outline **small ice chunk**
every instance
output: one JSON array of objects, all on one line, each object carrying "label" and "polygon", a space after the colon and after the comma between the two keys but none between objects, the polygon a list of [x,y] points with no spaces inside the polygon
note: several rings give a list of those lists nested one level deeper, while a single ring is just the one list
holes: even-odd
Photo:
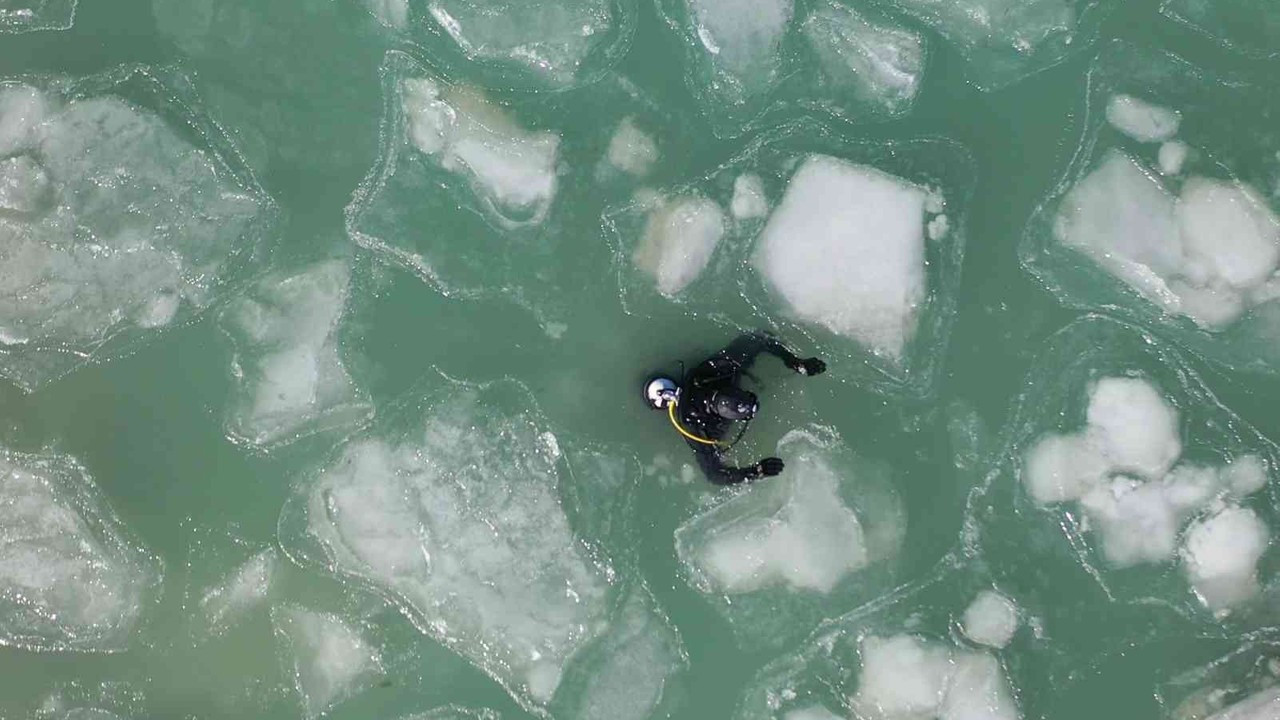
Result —
[{"label": "small ice chunk", "polygon": [[1252,509],[1228,507],[1215,514],[1193,524],[1188,530],[1182,553],[1184,569],[1198,596],[1211,611],[1224,612],[1254,596],[1258,590],[1256,567],[1270,540],[1269,529]]},{"label": "small ice chunk", "polygon": [[858,102],[889,114],[899,113],[907,108],[916,96],[924,70],[925,44],[920,33],[896,25],[873,20],[849,6],[828,0],[817,5],[801,24],[801,32],[818,59],[827,80],[837,86],[847,87]]},{"label": "small ice chunk", "polygon": [[1003,648],[1009,643],[1018,627],[1019,622],[1017,605],[1005,595],[992,590],[982,590],[965,611],[962,620],[962,630],[967,637],[977,643],[997,648]]},{"label": "small ice chunk", "polygon": [[996,658],[986,653],[960,652],[954,657],[955,667],[945,700],[938,715],[938,720],[1020,720],[1021,716],[1002,667]]},{"label": "small ice chunk", "polygon": [[539,223],[545,216],[557,190],[557,166],[560,137],[552,132],[525,129],[503,106],[491,101],[479,90],[464,86],[446,86],[432,78],[411,78],[403,80],[402,101],[408,124],[409,139],[421,152],[435,157],[443,169],[468,176],[475,192],[501,219],[510,224]]},{"label": "small ice chunk", "polygon": [[1195,177],[1186,182],[1176,203],[1175,214],[1189,262],[1205,264],[1214,277],[1236,288],[1248,288],[1262,283],[1274,272],[1280,260],[1280,221],[1267,205],[1266,201],[1249,188],[1238,183]]},{"label": "small ice chunk", "polygon": [[1161,144],[1157,157],[1158,166],[1162,175],[1171,176],[1180,174],[1190,153],[1190,149],[1187,144],[1176,140],[1170,140]]},{"label": "small ice chunk", "polygon": [[23,213],[32,213],[42,208],[50,196],[52,188],[49,178],[43,167],[30,155],[20,155],[0,161],[0,209]]},{"label": "small ice chunk", "polygon": [[[785,476],[775,483],[775,488],[751,488],[755,492],[777,492],[782,502],[777,511],[769,515],[750,514],[719,529],[690,559],[697,571],[705,575],[719,591],[731,594],[749,592],[776,585],[785,585],[795,589],[828,593],[848,574],[868,564],[869,559],[861,525],[856,514],[845,505],[839,494],[840,476],[817,455],[803,455],[790,462]],[[755,501],[744,495],[739,502],[745,506]]]},{"label": "small ice chunk", "polygon": [[926,194],[922,188],[870,167],[852,164],[830,156],[814,155],[807,158],[792,177],[779,206],[773,212],[759,238],[755,260],[756,268],[799,318],[856,340],[874,353],[898,362],[915,331],[917,313],[927,294],[924,254],[924,206]]},{"label": "small ice chunk", "polygon": [[294,606],[282,606],[272,610],[273,625],[290,658],[294,680],[306,718],[317,718],[336,705],[369,688],[383,672],[379,653],[362,635],[337,616]]},{"label": "small ice chunk", "polygon": [[181,305],[181,298],[176,293],[168,292],[160,292],[148,303],[144,307],[135,320],[139,327],[148,328],[158,328],[167,325],[176,317]]},{"label": "small ice chunk", "polygon": [[845,720],[844,718],[832,712],[825,707],[818,705],[808,707],[789,711],[783,716],[783,720]]},{"label": "small ice chunk", "polygon": [[1108,377],[1097,380],[1091,388],[1087,416],[1088,430],[1096,439],[1112,469],[1135,473],[1145,478],[1160,478],[1167,472],[1181,453],[1177,412],[1148,380],[1137,378]]},{"label": "small ice chunk", "polygon": [[620,122],[612,137],[607,150],[607,158],[610,164],[622,171],[638,178],[647,176],[659,157],[658,147],[654,139],[636,125],[633,117],[627,117]]},{"label": "small ice chunk", "polygon": [[696,279],[709,262],[725,231],[726,220],[720,207],[708,198],[696,196],[679,196],[661,201],[650,211],[641,240],[633,256],[633,262],[655,279],[658,291],[668,297],[677,295]]},{"label": "small ice chunk", "polygon": [[1207,720],[1277,720],[1280,716],[1280,687],[1272,687],[1256,692],[1208,717]]},{"label": "small ice chunk", "polygon": [[1109,123],[1116,129],[1135,140],[1146,143],[1168,141],[1176,135],[1181,121],[1181,114],[1177,111],[1154,104],[1135,96],[1124,94],[1116,94],[1109,99],[1106,109],[1106,116]]},{"label": "small ice chunk", "polygon": [[938,240],[946,236],[949,231],[949,220],[945,214],[939,214],[929,221],[927,225],[927,235],[930,240]]},{"label": "small ice chunk", "polygon": [[735,178],[730,208],[731,215],[738,221],[750,220],[765,217],[769,211],[769,206],[762,179],[758,175],[751,173],[745,173]]},{"label": "small ice chunk", "polygon": [[866,720],[894,720],[905,717],[935,717],[942,705],[952,680],[953,669],[951,649],[943,644],[933,643],[912,635],[898,635],[885,638],[869,635],[860,642],[861,668],[858,688],[851,701],[856,717]]},{"label": "small ice chunk", "polygon": [[206,591],[200,599],[199,604],[208,628],[214,632],[223,632],[252,609],[260,605],[267,599],[273,579],[277,571],[278,559],[273,549],[268,549],[254,556],[216,586]]},{"label": "small ice chunk", "polygon": [[1266,465],[1262,458],[1253,454],[1247,454],[1234,458],[1222,471],[1223,483],[1235,497],[1245,497],[1259,491],[1265,486],[1269,479]]},{"label": "small ice chunk", "polygon": [[104,652],[124,649],[146,606],[156,598],[163,574],[160,562],[130,539],[128,532],[83,468],[69,456],[17,454],[0,449],[0,645],[42,650]]},{"label": "small ice chunk", "polygon": [[1095,438],[1085,434],[1050,434],[1040,438],[1025,456],[1022,478],[1029,494],[1037,504],[1044,505],[1078,499],[1104,480],[1111,468]]},{"label": "small ice chunk", "polygon": [[619,19],[614,4],[605,0],[558,0],[554,3],[532,3],[525,0],[430,0],[426,10],[441,28],[471,60],[513,66],[553,86],[565,87],[573,83],[592,52],[608,39]]},{"label": "small ice chunk", "polygon": [[331,260],[314,265],[295,275],[266,277],[228,307],[220,317],[222,327],[235,344],[236,398],[226,426],[231,437],[264,450],[314,431],[352,425],[368,417],[372,409],[366,397],[353,383],[340,357],[337,333],[349,293],[350,271],[346,260]]}]

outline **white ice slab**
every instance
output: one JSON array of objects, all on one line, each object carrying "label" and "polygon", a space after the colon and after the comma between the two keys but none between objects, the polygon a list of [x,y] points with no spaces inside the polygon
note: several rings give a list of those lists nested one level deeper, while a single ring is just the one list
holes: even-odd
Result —
[{"label": "white ice slab", "polygon": [[722,210],[716,203],[702,196],[685,195],[658,200],[649,212],[643,235],[633,255],[633,261],[638,268],[652,276],[659,292],[669,297],[677,295],[693,282],[708,264],[725,233],[726,219]]}]

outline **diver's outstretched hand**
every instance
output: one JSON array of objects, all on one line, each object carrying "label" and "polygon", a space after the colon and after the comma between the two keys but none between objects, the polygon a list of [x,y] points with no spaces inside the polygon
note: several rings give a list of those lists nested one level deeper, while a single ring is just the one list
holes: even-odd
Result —
[{"label": "diver's outstretched hand", "polygon": [[784,463],[780,458],[774,457],[770,457],[762,460],[756,464],[755,468],[759,476],[764,477],[780,475],[784,468]]},{"label": "diver's outstretched hand", "polygon": [[813,376],[821,374],[826,371],[827,366],[824,361],[816,357],[799,360],[791,367],[797,373],[808,376]]}]

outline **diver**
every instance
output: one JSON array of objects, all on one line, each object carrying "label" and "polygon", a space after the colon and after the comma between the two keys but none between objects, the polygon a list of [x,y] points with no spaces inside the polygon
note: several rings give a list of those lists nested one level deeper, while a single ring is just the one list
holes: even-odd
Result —
[{"label": "diver", "polygon": [[[779,457],[766,457],[750,467],[735,467],[727,464],[724,453],[740,439],[748,424],[758,411],[758,400],[755,394],[739,386],[740,377],[747,375],[757,356],[763,352],[776,356],[790,369],[801,375],[814,376],[826,371],[826,364],[818,358],[801,359],[770,335],[758,332],[744,334],[687,373],[680,383],[664,375],[651,378],[644,387],[645,400],[655,409],[665,411],[673,424],[693,450],[698,463],[708,480],[719,485],[730,485],[781,473],[785,465]],[[732,443],[724,440],[733,422],[742,424]]]}]

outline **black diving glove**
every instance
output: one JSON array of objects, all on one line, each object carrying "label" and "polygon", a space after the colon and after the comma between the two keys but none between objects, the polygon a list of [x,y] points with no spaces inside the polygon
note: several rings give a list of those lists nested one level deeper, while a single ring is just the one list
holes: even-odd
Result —
[{"label": "black diving glove", "polygon": [[784,468],[784,463],[780,458],[774,457],[769,457],[758,462],[754,468],[757,477],[762,477],[775,476],[781,473]]},{"label": "black diving glove", "polygon": [[793,363],[789,365],[790,369],[800,374],[808,376],[813,376],[821,374],[826,371],[826,363],[818,358],[815,357],[806,359],[798,359]]}]

